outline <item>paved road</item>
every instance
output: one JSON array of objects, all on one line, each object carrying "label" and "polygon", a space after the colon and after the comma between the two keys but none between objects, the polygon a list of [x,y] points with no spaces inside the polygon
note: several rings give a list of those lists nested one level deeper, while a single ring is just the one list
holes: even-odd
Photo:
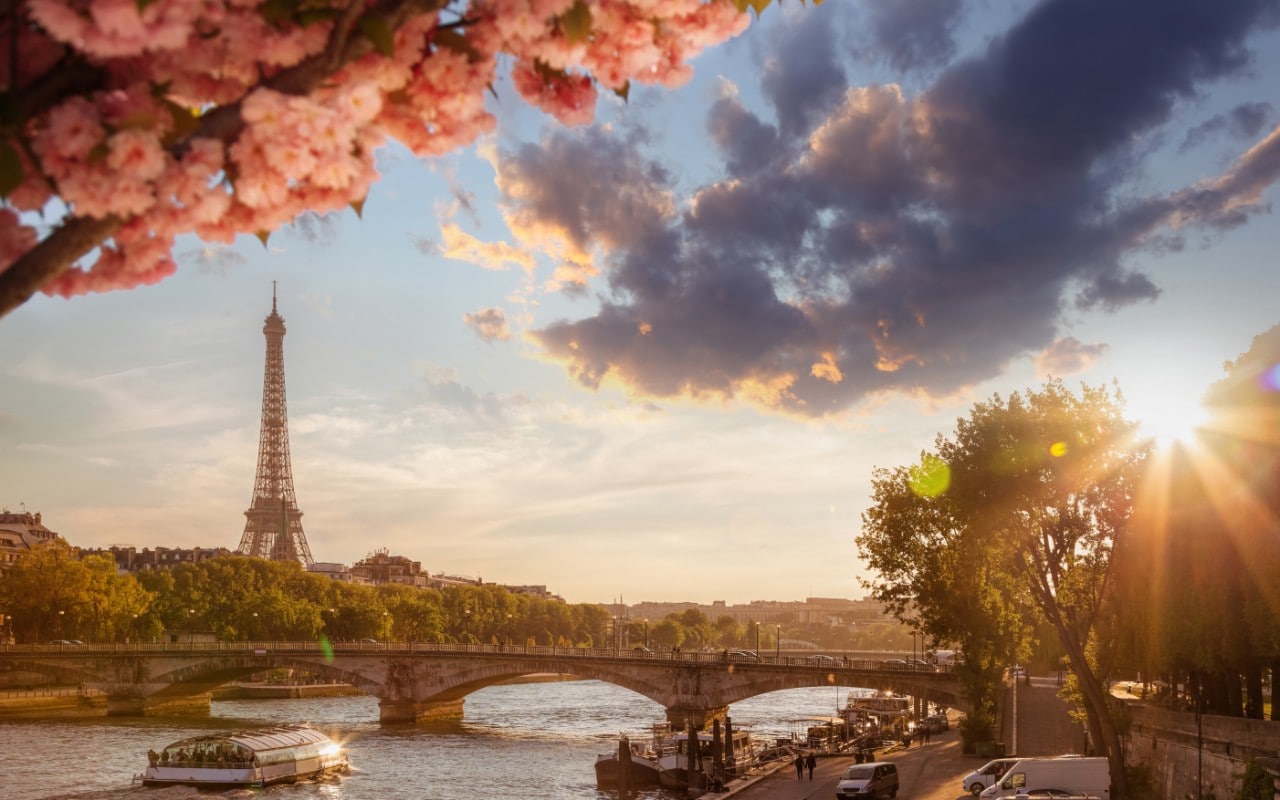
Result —
[{"label": "paved road", "polygon": [[[930,745],[916,745],[878,758],[897,762],[900,779],[899,800],[973,800],[961,787],[961,777],[983,764],[986,760],[962,756],[958,732],[953,731],[933,736]],[[731,796],[736,800],[834,800],[836,783],[848,765],[855,763],[853,756],[820,757],[812,781],[807,777],[797,780],[793,769],[789,766],[750,785],[729,793],[704,795],[705,800]]]}]

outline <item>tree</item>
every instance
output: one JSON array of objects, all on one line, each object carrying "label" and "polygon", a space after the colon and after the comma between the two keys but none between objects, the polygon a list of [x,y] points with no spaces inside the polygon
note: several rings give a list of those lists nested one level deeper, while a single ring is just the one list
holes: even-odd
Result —
[{"label": "tree", "polygon": [[[1116,796],[1127,796],[1122,752],[1109,707],[1109,696],[1095,659],[1100,621],[1111,592],[1112,550],[1126,527],[1148,448],[1135,440],[1133,424],[1122,418],[1123,398],[1102,388],[1083,387],[1079,397],[1054,380],[1040,390],[975,404],[968,419],[959,419],[953,439],[937,438],[936,449],[911,468],[877,472],[873,507],[866,513],[859,545],[880,578],[874,585],[876,596],[925,633],[947,641],[961,639],[967,669],[982,668],[1010,653],[1008,644],[991,647],[991,632],[1009,634],[1036,618],[1022,615],[1030,609],[1053,628],[1077,678],[1092,740],[1111,761]],[[963,629],[973,623],[982,626],[977,632]],[[968,647],[988,645],[975,655]]]},{"label": "tree", "polygon": [[[176,270],[171,248],[180,233],[229,244],[241,232],[264,237],[306,210],[323,213],[361,205],[376,175],[373,151],[392,137],[420,156],[435,156],[467,144],[496,124],[482,102],[495,81],[500,55],[509,57],[514,88],[529,102],[569,125],[592,121],[599,86],[626,98],[631,81],[677,86],[691,75],[688,59],[747,28],[749,6],[760,12],[770,0],[399,0],[15,0],[8,4],[0,44],[0,197],[0,316],[22,304],[37,290],[63,296],[155,283]],[[60,220],[42,235],[35,217],[43,212]]]}]

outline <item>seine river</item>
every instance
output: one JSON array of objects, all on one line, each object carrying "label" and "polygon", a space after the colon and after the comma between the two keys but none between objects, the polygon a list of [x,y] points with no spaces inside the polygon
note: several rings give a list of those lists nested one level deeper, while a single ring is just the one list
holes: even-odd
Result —
[{"label": "seine river", "polygon": [[[500,797],[558,800],[608,800],[612,794],[596,789],[593,765],[597,754],[615,751],[620,734],[648,738],[653,724],[664,719],[661,706],[635,693],[603,682],[588,680],[493,686],[467,696],[463,721],[383,729],[378,723],[377,699],[365,696],[287,700],[215,701],[208,718],[49,720],[0,720],[0,795],[6,800],[95,800],[217,797],[280,800],[476,800]],[[353,770],[348,775],[311,783],[211,793],[184,787],[147,788],[130,782],[145,766],[147,750],[203,731],[306,722],[346,743]],[[749,726],[761,736],[786,736],[803,728],[793,719],[832,714],[846,701],[848,689],[821,687],[774,692],[732,705],[729,712],[736,727]],[[671,800],[656,790],[641,798]]]}]

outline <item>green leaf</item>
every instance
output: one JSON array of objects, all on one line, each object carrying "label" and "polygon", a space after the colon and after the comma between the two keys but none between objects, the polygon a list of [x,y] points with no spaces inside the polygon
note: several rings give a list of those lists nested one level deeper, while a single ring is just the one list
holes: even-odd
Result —
[{"label": "green leaf", "polygon": [[0,127],[8,129],[17,127],[23,122],[20,118],[16,94],[11,91],[0,92]]},{"label": "green leaf", "polygon": [[474,62],[480,59],[480,54],[468,39],[452,29],[441,29],[434,32],[432,40],[436,46],[459,54],[467,56],[469,62]]},{"label": "green leaf", "polygon": [[362,219],[362,213],[364,205],[367,200],[367,196],[356,200],[354,200],[349,203],[350,207],[354,210],[358,218]]},{"label": "green leaf", "polygon": [[6,138],[6,140],[0,140],[0,197],[7,197],[21,184],[23,177],[23,166],[19,153]]},{"label": "green leaf", "polygon": [[300,4],[298,0],[265,0],[260,7],[262,16],[270,25],[277,26],[292,19]]},{"label": "green leaf", "polygon": [[591,34],[592,22],[591,13],[589,8],[584,0],[576,0],[573,6],[563,15],[559,19],[561,29],[569,43],[574,44],[587,40]]},{"label": "green leaf", "polygon": [[334,8],[320,8],[318,9],[305,9],[300,11],[294,15],[293,20],[301,27],[307,27],[317,23],[331,21],[340,17],[340,13],[338,9]]},{"label": "green leaf", "polygon": [[96,165],[101,163],[106,159],[110,152],[109,146],[105,140],[95,145],[88,153],[88,162],[92,165]]},{"label": "green leaf", "polygon": [[386,20],[379,16],[367,15],[359,19],[358,26],[363,35],[370,40],[376,51],[385,56],[390,57],[394,52],[394,34]]},{"label": "green leaf", "polygon": [[630,82],[626,81],[621,87],[613,89],[614,94],[621,98],[625,102],[629,101],[629,96]]},{"label": "green leaf", "polygon": [[201,115],[199,110],[186,107],[166,99],[163,104],[169,112],[173,121],[173,128],[166,140],[170,139],[174,142],[183,140],[198,128]]},{"label": "green leaf", "polygon": [[268,240],[272,232],[264,230],[260,230],[254,235],[257,237],[264,247],[264,250],[267,246]]}]

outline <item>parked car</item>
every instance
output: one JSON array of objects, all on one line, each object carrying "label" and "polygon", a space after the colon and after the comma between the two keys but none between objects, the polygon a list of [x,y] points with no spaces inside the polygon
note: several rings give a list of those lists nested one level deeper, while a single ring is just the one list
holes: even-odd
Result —
[{"label": "parked car", "polygon": [[926,661],[919,659],[910,659],[905,662],[909,668],[915,671],[922,671],[931,672],[936,671],[936,666]]},{"label": "parked car", "polygon": [[760,661],[760,656],[755,651],[749,650],[733,650],[728,653],[730,660],[739,660]]},{"label": "parked car", "polygon": [[988,762],[978,769],[966,775],[962,780],[962,789],[978,796],[982,791],[991,786],[1002,777],[1009,767],[1022,759],[1016,758],[1000,758]]},{"label": "parked car", "polygon": [[896,797],[899,786],[899,778],[896,766],[893,762],[873,762],[862,764],[856,764],[847,768],[836,787],[836,800],[876,800]]},{"label": "parked car", "polygon": [[817,654],[806,657],[805,662],[810,665],[827,666],[839,666],[841,663],[839,659],[825,654]]},{"label": "parked car", "polygon": [[650,655],[654,652],[651,649],[645,646],[635,646],[632,651],[634,655],[641,656],[645,656]]},{"label": "parked car", "polygon": [[888,659],[880,662],[881,669],[900,670],[906,670],[910,668],[907,662],[902,659]]}]

